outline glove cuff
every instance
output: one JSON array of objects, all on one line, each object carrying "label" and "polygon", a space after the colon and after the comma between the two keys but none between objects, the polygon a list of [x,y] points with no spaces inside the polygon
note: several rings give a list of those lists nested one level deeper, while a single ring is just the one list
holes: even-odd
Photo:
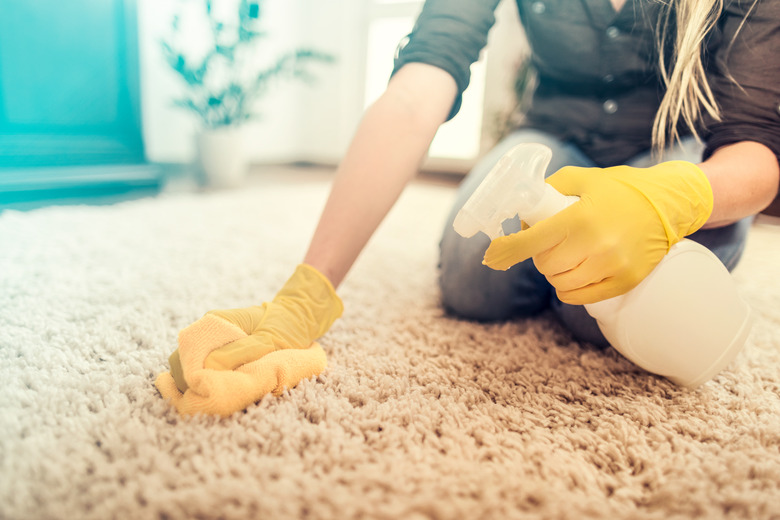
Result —
[{"label": "glove cuff", "polygon": [[[667,171],[677,173],[677,181],[670,184],[675,186],[680,194],[687,195],[686,199],[690,204],[690,212],[688,215],[692,218],[668,222],[676,236],[676,242],[700,229],[708,220],[713,210],[714,204],[714,196],[709,180],[699,166],[687,161],[669,161],[658,166],[668,167]],[[679,211],[669,210],[666,215],[680,215]],[[669,245],[673,245],[671,239]]]},{"label": "glove cuff", "polygon": [[300,300],[301,295],[305,295],[305,303],[300,307],[306,309],[319,330],[313,331],[315,338],[325,334],[330,327],[343,313],[344,308],[343,303],[332,284],[322,273],[312,266],[303,263],[298,265],[295,271],[275,297],[273,301],[280,303]]},{"label": "glove cuff", "polygon": [[290,280],[295,279],[300,283],[303,282],[308,288],[312,289],[312,296],[321,301],[329,301],[334,307],[333,311],[337,314],[336,318],[341,316],[344,308],[343,303],[329,279],[317,269],[308,264],[301,263],[297,267]]}]

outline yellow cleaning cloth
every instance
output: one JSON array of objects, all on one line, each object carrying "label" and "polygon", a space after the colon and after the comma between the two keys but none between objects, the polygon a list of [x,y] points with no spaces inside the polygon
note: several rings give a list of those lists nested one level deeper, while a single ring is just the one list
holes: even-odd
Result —
[{"label": "yellow cleaning cloth", "polygon": [[330,281],[312,266],[301,263],[270,303],[239,309],[209,311],[204,317],[182,330],[179,335],[179,347],[169,358],[171,370],[159,376],[155,384],[164,398],[170,399],[182,414],[204,413],[226,416],[243,409],[269,393],[280,394],[284,389],[293,387],[302,379],[321,373],[326,367],[326,354],[315,340],[324,334],[343,311],[343,305]]},{"label": "yellow cleaning cloth", "polygon": [[238,327],[212,314],[205,316],[184,329],[179,333],[179,349],[182,371],[186,374],[189,387],[184,393],[180,392],[170,372],[162,373],[154,383],[165,399],[169,399],[180,413],[185,415],[206,414],[228,416],[247,407],[269,393],[280,394],[287,388],[293,387],[301,380],[321,373],[326,367],[326,353],[315,341],[308,348],[278,350],[232,370],[203,369],[208,353],[248,335]]}]

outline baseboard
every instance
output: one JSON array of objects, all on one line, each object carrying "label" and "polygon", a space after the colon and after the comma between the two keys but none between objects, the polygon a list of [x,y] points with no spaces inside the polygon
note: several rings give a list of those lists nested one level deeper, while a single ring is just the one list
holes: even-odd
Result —
[{"label": "baseboard", "polygon": [[162,187],[165,175],[161,166],[153,164],[125,165],[8,169],[0,169],[0,208],[17,208],[22,209],[54,203],[72,203],[76,201],[83,203],[101,203],[105,201],[157,193]]}]

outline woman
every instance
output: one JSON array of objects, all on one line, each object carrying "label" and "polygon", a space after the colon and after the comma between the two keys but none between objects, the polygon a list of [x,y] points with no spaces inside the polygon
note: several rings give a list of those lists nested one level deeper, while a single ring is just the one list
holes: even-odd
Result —
[{"label": "woman", "polygon": [[[630,289],[650,271],[674,242],[687,235],[709,247],[730,269],[738,262],[751,217],[770,204],[778,190],[780,143],[780,74],[774,54],[780,47],[780,2],[681,0],[669,3],[647,0],[518,0],[518,10],[530,44],[539,82],[523,124],[485,157],[464,181],[441,243],[441,285],[444,306],[455,315],[470,319],[491,320],[532,315],[551,305],[577,338],[600,343],[604,341],[593,320],[582,309],[582,304],[614,296]],[[457,113],[469,76],[469,67],[485,44],[498,0],[428,0],[413,31],[399,49],[387,91],[367,111],[339,168],[329,198],[303,262],[273,301],[261,307],[211,313],[205,318],[225,320],[238,326],[250,336],[214,351],[206,358],[205,367],[231,370],[277,349],[306,347],[329,328],[343,309],[335,290],[408,181],[413,178],[439,126]],[[570,194],[591,196],[597,201],[585,212],[555,222],[589,239],[565,242],[546,233],[516,233],[489,243],[486,238],[461,239],[450,228],[453,216],[500,156],[519,142],[542,142],[554,150],[549,182]],[[179,389],[186,388],[185,376],[172,366]],[[198,338],[198,321],[190,332]]]}]

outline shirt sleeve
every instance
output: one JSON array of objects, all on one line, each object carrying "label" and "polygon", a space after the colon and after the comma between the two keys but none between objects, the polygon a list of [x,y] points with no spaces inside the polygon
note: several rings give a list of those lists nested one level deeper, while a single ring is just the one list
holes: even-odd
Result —
[{"label": "shirt sleeve", "polygon": [[708,74],[708,80],[721,111],[721,121],[716,121],[708,116],[704,117],[705,127],[704,134],[707,144],[704,154],[705,159],[722,146],[746,140],[758,142],[770,148],[780,160],[780,64],[776,55],[780,49],[780,2],[773,0],[734,0],[726,5],[720,24],[721,31],[718,49],[712,57]]},{"label": "shirt sleeve", "polygon": [[417,20],[413,30],[400,44],[394,62],[393,75],[405,64],[413,62],[426,63],[442,69],[450,74],[457,84],[458,92],[448,119],[454,117],[459,110],[462,102],[462,95],[470,82],[470,66],[479,59],[479,54],[486,44],[488,33],[495,21],[494,11],[499,0],[427,0]]}]

